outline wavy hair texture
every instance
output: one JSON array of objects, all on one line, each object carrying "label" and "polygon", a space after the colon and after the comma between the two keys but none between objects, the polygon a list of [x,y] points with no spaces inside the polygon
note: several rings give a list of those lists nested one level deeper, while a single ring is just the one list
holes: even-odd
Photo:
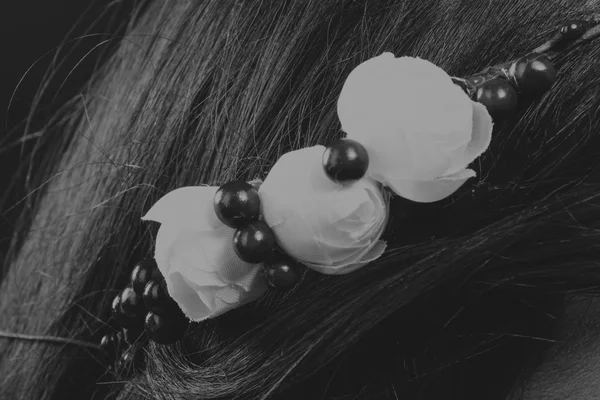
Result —
[{"label": "wavy hair texture", "polygon": [[[323,276],[309,270],[297,288],[288,294],[268,293],[264,298],[212,320],[192,325],[185,339],[171,347],[151,344],[145,348],[146,366],[127,381],[105,374],[100,354],[82,346],[0,339],[0,398],[5,399],[287,399],[504,399],[530,375],[551,343],[568,295],[597,295],[600,283],[600,183],[599,168],[600,43],[593,41],[558,60],[558,81],[540,101],[522,106],[517,114],[496,123],[491,149],[473,165],[479,175],[450,198],[435,204],[414,204],[398,198],[392,202],[392,217],[384,236],[390,250],[378,261],[345,276]],[[336,100],[346,77],[359,63],[386,51],[428,59],[454,76],[463,76],[531,51],[567,19],[588,17],[600,9],[584,0],[505,0],[483,1],[437,0],[201,0],[138,2],[126,35],[78,95],[48,123],[38,144],[50,150],[35,157],[37,176],[24,178],[27,202],[5,260],[0,291],[1,329],[98,341],[106,329],[111,299],[125,284],[134,262],[152,253],[157,224],[142,223],[139,218],[166,192],[185,185],[219,185],[231,179],[263,178],[280,155],[291,150],[329,142],[342,135],[336,113]]]}]

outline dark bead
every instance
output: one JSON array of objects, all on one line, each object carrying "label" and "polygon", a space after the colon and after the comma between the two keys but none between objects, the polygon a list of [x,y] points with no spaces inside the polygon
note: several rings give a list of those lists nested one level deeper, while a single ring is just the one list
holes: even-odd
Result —
[{"label": "dark bead", "polygon": [[264,221],[254,221],[243,227],[236,230],[233,237],[233,242],[235,251],[239,258],[244,261],[250,263],[259,263],[264,261],[272,252],[276,245],[276,239],[274,233]]},{"label": "dark bead", "polygon": [[467,80],[471,83],[476,86],[478,86],[484,82],[484,77],[480,76],[472,76],[467,78]]},{"label": "dark bead", "polygon": [[124,312],[122,306],[122,291],[113,299],[112,306],[112,316],[114,321],[118,327],[126,327],[130,326],[135,325],[135,320],[131,320]]},{"label": "dark bead", "polygon": [[140,369],[144,367],[144,358],[143,353],[136,348],[132,347],[121,355],[120,359],[120,363],[122,368],[131,369],[129,368]]},{"label": "dark bead", "polygon": [[161,316],[150,311],[146,316],[145,321],[145,328],[151,340],[161,344],[171,344],[181,339],[189,324],[189,321],[180,313],[175,313],[169,317]]},{"label": "dark bead", "polygon": [[288,256],[279,256],[264,264],[263,269],[263,274],[268,284],[272,287],[281,290],[286,290],[292,288],[299,282],[304,266],[300,263]]},{"label": "dark bead", "polygon": [[238,228],[251,221],[258,220],[260,213],[260,200],[258,192],[253,186],[244,181],[239,180],[226,183],[219,188],[216,193],[214,199],[214,206],[216,214],[221,221],[226,225],[233,228]]},{"label": "dark bead", "polygon": [[160,315],[164,315],[169,312],[178,309],[176,303],[169,295],[166,289],[167,285],[153,281],[149,281],[146,285],[143,295],[144,301],[148,310]]},{"label": "dark bead", "polygon": [[562,37],[567,40],[575,40],[579,38],[584,34],[587,29],[588,22],[581,20],[569,20],[561,26],[559,31]]},{"label": "dark bead", "polygon": [[365,174],[368,168],[369,162],[369,158],[367,150],[359,142],[349,139],[339,139],[327,148],[323,155],[323,165],[325,172],[330,179],[336,182],[344,182],[357,180],[362,178]]},{"label": "dark bead", "polygon": [[517,61],[511,64],[508,74],[516,83],[518,91],[527,94],[542,94],[550,88],[556,79],[557,73],[551,61],[545,55],[539,54],[530,54],[523,57]]},{"label": "dark bead", "polygon": [[490,114],[495,115],[502,114],[514,110],[518,103],[518,96],[513,86],[507,81],[499,78],[495,78],[485,82],[476,90],[475,100],[485,106]]},{"label": "dark bead", "polygon": [[145,287],[148,281],[153,280],[158,280],[162,279],[162,275],[158,269],[155,259],[145,259],[137,264],[134,268],[131,275],[131,280],[132,286],[134,290],[138,295],[142,295]]},{"label": "dark bead", "polygon": [[101,340],[100,345],[103,350],[107,354],[112,358],[115,358],[119,347],[114,333],[111,333],[104,335]]},{"label": "dark bead", "polygon": [[138,320],[142,318],[146,311],[146,309],[141,296],[138,295],[131,286],[125,288],[122,292],[121,297],[121,309],[125,315],[129,318],[134,320]]}]

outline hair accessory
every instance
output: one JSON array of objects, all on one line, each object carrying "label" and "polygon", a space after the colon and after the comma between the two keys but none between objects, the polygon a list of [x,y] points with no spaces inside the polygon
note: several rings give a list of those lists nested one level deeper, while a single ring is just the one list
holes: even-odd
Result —
[{"label": "hair accessory", "polygon": [[600,35],[600,20],[571,20],[559,28],[554,37],[528,54],[515,60],[487,68],[466,78],[452,77],[431,62],[413,57],[395,58],[392,53],[385,53],[361,63],[349,75],[340,94],[337,110],[345,136],[326,147],[319,145],[285,153],[273,166],[264,181],[232,181],[220,186],[183,187],[170,192],[158,200],[142,219],[160,222],[153,259],[143,260],[133,270],[131,284],[116,296],[113,305],[113,320],[123,331],[106,335],[102,340],[102,347],[118,350],[130,346],[121,363],[131,359],[132,352],[147,336],[155,342],[167,344],[180,340],[190,321],[201,321],[215,317],[259,298],[271,287],[286,291],[295,286],[307,268],[329,275],[347,274],[379,258],[385,251],[386,243],[380,239],[388,219],[388,203],[394,194],[416,202],[435,202],[451,195],[477,173],[467,167],[487,150],[491,140],[493,125],[492,119],[516,108],[520,99],[540,95],[550,88],[557,76],[553,61],[561,54]]},{"label": "hair accessory", "polygon": [[[189,322],[175,302],[168,294],[165,282],[157,267],[155,259],[145,259],[135,265],[131,274],[130,284],[115,296],[112,305],[112,315],[113,325],[120,330],[111,332],[102,337],[100,344],[112,360],[116,360],[115,369],[122,370],[133,363],[141,362],[135,351],[142,346],[147,337],[160,344],[174,343],[180,339],[187,328]],[[120,353],[125,350],[119,357]]]}]

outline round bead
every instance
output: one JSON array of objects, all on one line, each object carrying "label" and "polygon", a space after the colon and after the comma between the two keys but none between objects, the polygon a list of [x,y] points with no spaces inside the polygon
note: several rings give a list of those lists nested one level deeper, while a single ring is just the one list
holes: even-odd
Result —
[{"label": "round bead", "polygon": [[579,38],[585,33],[587,26],[586,21],[580,20],[570,20],[561,26],[559,31],[562,37],[567,40],[574,40]]},{"label": "round bead", "polygon": [[108,335],[104,335],[101,340],[100,343],[101,348],[108,350],[114,343],[114,335],[112,334],[106,334]]},{"label": "round bead", "polygon": [[274,233],[264,221],[254,221],[243,227],[236,230],[233,237],[233,241],[235,252],[241,260],[250,263],[259,263],[264,261],[272,252],[276,245],[276,239]]},{"label": "round bead", "polygon": [[175,313],[170,317],[161,316],[150,311],[146,316],[145,321],[145,328],[148,335],[152,340],[160,344],[171,344],[181,339],[190,322],[180,313]]},{"label": "round bead", "polygon": [[129,318],[133,320],[138,320],[143,317],[143,316],[146,311],[141,296],[138,295],[131,286],[124,288],[121,294],[121,309],[125,315]]},{"label": "round bead", "polygon": [[263,266],[263,274],[268,284],[272,287],[281,290],[287,290],[295,286],[299,282],[303,268],[302,264],[287,256],[281,256],[270,261]]},{"label": "round bead", "polygon": [[483,78],[485,77],[480,76],[476,75],[478,76],[471,76],[466,79],[474,85],[477,86],[483,83],[485,79]]},{"label": "round bead", "polygon": [[506,80],[496,78],[488,81],[480,85],[477,90],[475,96],[476,101],[486,106],[491,115],[500,114],[514,110],[518,103],[518,96],[513,86]]},{"label": "round bead", "polygon": [[129,368],[142,369],[144,366],[144,361],[143,352],[139,351],[135,348],[131,348],[126,351],[121,355],[120,360],[121,367],[129,369]]},{"label": "round bead", "polygon": [[226,225],[233,228],[238,228],[251,221],[258,220],[260,212],[260,199],[257,190],[251,185],[244,181],[239,180],[226,183],[219,188],[216,193],[214,199],[214,206],[216,214],[221,221]]},{"label": "round bead", "polygon": [[542,94],[550,88],[556,79],[557,72],[552,63],[545,55],[537,54],[529,54],[511,64],[508,73],[515,81],[520,92],[531,94]]},{"label": "round bead", "polygon": [[116,340],[114,333],[110,333],[103,336],[100,342],[100,346],[110,357],[114,358],[117,353],[118,346]]},{"label": "round bead", "polygon": [[369,158],[368,153],[364,146],[355,140],[347,139],[339,139],[327,148],[323,155],[323,165],[325,172],[330,179],[339,183],[361,179],[365,174],[368,168],[369,162]]},{"label": "round bead", "polygon": [[115,359],[120,351],[123,349],[123,334],[120,332],[112,332],[103,336],[100,342],[101,347],[106,353],[110,358]]},{"label": "round bead", "polygon": [[154,259],[145,259],[137,264],[134,268],[131,275],[131,280],[132,286],[134,290],[138,295],[142,295],[145,287],[148,281],[153,280],[158,280],[162,278],[161,274]]},{"label": "round bead", "polygon": [[164,315],[178,308],[174,300],[169,295],[164,284],[153,281],[149,281],[146,285],[143,295],[144,301],[148,310],[160,315]]},{"label": "round bead", "polygon": [[132,320],[127,316],[122,308],[122,291],[113,299],[111,310],[113,319],[118,327],[126,327],[130,326],[135,325],[135,320]]}]

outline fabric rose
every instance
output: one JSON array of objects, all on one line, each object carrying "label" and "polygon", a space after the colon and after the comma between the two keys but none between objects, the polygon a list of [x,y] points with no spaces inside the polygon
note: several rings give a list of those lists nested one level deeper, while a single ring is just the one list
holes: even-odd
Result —
[{"label": "fabric rose", "polygon": [[215,214],[213,200],[218,187],[201,186],[203,187],[183,187],[170,192],[159,200],[142,219],[156,221],[161,223],[156,239],[155,252],[155,260],[166,281],[169,293],[188,317],[194,321],[200,321],[217,316],[254,300],[266,292],[267,286],[261,274],[261,264],[248,264],[240,260],[233,247],[232,241],[234,230],[221,222]]},{"label": "fabric rose", "polygon": [[493,126],[492,120],[485,106],[470,99],[451,79],[445,71],[428,61],[419,58],[405,57],[395,58],[392,53],[384,53],[361,64],[352,71],[345,82],[338,101],[338,115],[343,129],[349,138],[360,142],[368,150],[370,161],[367,175],[389,187],[398,195],[417,202],[432,202],[440,200],[454,193],[467,179],[476,175],[474,171],[466,167],[486,151],[490,143]]},{"label": "fabric rose", "polygon": [[387,222],[387,201],[378,183],[370,179],[361,179],[349,185],[341,185],[330,180],[323,171],[322,160],[325,147],[320,145],[286,153],[282,156],[272,168],[259,189],[264,220],[274,232],[281,248],[289,255],[303,263],[308,267],[325,274],[347,274],[380,257],[387,245],[379,239]]}]

